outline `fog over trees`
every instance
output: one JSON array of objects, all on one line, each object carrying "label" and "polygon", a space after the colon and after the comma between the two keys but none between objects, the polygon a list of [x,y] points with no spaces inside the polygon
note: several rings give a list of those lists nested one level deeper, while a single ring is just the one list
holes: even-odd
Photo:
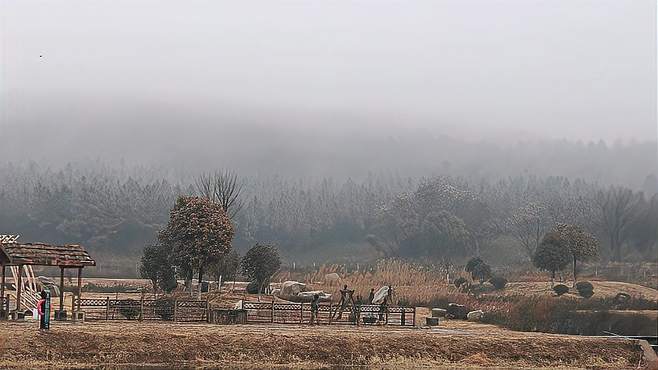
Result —
[{"label": "fog over trees", "polygon": [[0,9],[2,67],[0,71],[0,232],[21,234],[24,240],[83,244],[98,254],[134,257],[167,225],[170,210],[179,196],[206,195],[226,207],[235,227],[234,245],[241,254],[256,243],[278,245],[284,261],[373,260],[380,257],[404,257],[457,263],[478,254],[488,261],[530,261],[547,233],[560,223],[575,225],[601,241],[601,258],[614,260],[655,258],[658,180],[658,135],[656,121],[655,1],[550,1],[471,2],[458,0],[407,3],[392,1],[235,3],[193,0],[189,3],[115,0],[50,2],[3,2]]}]

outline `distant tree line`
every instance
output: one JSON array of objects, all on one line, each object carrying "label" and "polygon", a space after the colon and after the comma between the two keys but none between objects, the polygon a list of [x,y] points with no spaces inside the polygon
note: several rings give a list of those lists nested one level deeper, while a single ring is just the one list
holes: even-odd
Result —
[{"label": "distant tree line", "polygon": [[[243,251],[260,242],[276,244],[284,256],[342,245],[361,244],[383,257],[395,256],[457,262],[499,248],[517,249],[527,261],[531,261],[542,243],[554,243],[544,237],[561,224],[575,225],[594,236],[601,244],[601,258],[613,260],[654,258],[658,249],[658,191],[642,191],[559,177],[518,176],[500,180],[478,181],[452,177],[406,178],[393,175],[368,175],[361,181],[327,179],[313,180],[287,179],[279,177],[242,177],[230,171],[180,178],[159,169],[135,167],[130,169],[99,166],[91,170],[71,165],[55,170],[32,165],[10,165],[0,166],[0,230],[23,235],[22,240],[62,243],[80,243],[95,251],[108,251],[120,255],[141,255],[144,246],[157,244],[159,232],[167,226],[171,210],[180,196],[204,196],[227,208],[234,230],[233,247]],[[226,192],[232,188],[234,197]],[[214,274],[210,267],[205,272]]]}]

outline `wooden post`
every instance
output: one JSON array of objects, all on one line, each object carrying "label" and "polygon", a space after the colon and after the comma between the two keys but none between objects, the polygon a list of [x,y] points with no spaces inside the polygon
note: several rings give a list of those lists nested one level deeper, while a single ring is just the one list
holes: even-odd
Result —
[{"label": "wooden post", "polygon": [[210,313],[210,307],[208,299],[206,299],[205,304],[206,322],[211,322]]},{"label": "wooden post", "polygon": [[329,325],[331,325],[333,317],[332,313],[333,307],[332,302],[330,302],[329,316],[329,320],[328,321]]},{"label": "wooden post", "polygon": [[300,304],[300,324],[303,323],[303,308],[304,304],[302,301]]},{"label": "wooden post", "polygon": [[77,310],[76,311],[75,299],[75,295],[74,293],[71,297],[71,309],[74,314],[73,315],[73,320],[75,320],[77,319],[75,313]]},{"label": "wooden post", "polygon": [[141,321],[143,320],[144,301],[144,294],[142,293],[140,300],[140,309],[139,316],[138,320]]},{"label": "wooden post", "polygon": [[[1,265],[2,271],[2,273],[0,285],[0,298],[5,298],[5,273],[6,267],[3,261]],[[4,300],[3,302],[2,308],[4,311]],[[9,313],[5,312],[5,316],[6,315]]]},{"label": "wooden post", "polygon": [[107,296],[106,299],[105,316],[106,322],[109,318],[109,314],[110,304],[109,296]]},{"label": "wooden post", "polygon": [[413,310],[413,325],[415,328],[416,324],[416,308],[414,305]]},{"label": "wooden post", "polygon": [[177,320],[177,305],[178,307],[177,299],[174,299],[173,308],[173,321],[176,322]]},{"label": "wooden post", "polygon": [[272,299],[272,303],[270,304],[272,304],[271,315],[271,322],[274,323],[275,310],[274,299]]},{"label": "wooden post", "polygon": [[401,314],[400,323],[401,321],[401,326],[405,326],[406,314],[406,307],[402,307]]},{"label": "wooden post", "polygon": [[16,307],[16,311],[19,312],[21,308],[21,304],[22,284],[22,272],[23,266],[19,264],[18,268],[17,287],[17,292],[16,299],[17,297]]},{"label": "wooden post", "polygon": [[77,307],[77,311],[80,311],[81,297],[82,275],[82,267],[78,267],[77,280],[78,303]]},{"label": "wooden post", "polygon": [[59,288],[60,290],[59,303],[60,319],[61,317],[61,312],[63,311],[64,301],[64,267],[60,265],[60,284]]}]

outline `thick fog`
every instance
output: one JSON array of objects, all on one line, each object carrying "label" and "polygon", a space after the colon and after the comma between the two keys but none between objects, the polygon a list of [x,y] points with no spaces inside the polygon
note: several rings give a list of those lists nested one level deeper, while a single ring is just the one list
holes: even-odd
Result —
[{"label": "thick fog", "polygon": [[[354,175],[375,169],[422,174],[456,167],[486,175],[489,160],[515,162],[514,171],[536,170],[577,177],[589,163],[605,174],[607,165],[626,166],[612,181],[637,185],[656,168],[656,2],[651,0],[455,1],[174,1],[123,0],[0,1],[1,73],[0,157],[3,162],[32,160],[52,165],[95,159],[182,167],[235,167],[242,172],[268,172],[298,175]],[[578,168],[561,168],[569,159],[563,138],[588,153]],[[596,151],[602,138],[611,148],[618,139],[627,146],[602,158]],[[615,162],[616,153],[627,155]]]}]

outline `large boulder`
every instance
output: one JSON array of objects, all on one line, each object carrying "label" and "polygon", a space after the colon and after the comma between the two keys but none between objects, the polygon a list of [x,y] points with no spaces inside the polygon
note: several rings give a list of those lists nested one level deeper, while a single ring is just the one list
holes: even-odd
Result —
[{"label": "large boulder", "polygon": [[450,303],[447,308],[446,313],[446,318],[453,319],[458,319],[465,320],[467,317],[469,310],[463,305],[458,304],[454,303]]},{"label": "large boulder", "polygon": [[293,300],[297,302],[311,302],[313,299],[315,294],[318,294],[319,296],[320,301],[329,301],[331,298],[331,294],[323,292],[324,291],[304,291],[306,292],[301,292],[295,296]]},{"label": "large boulder", "polygon": [[302,292],[307,290],[306,284],[295,281],[286,281],[281,284],[280,290],[277,295],[281,297],[290,296],[295,296]]},{"label": "large boulder", "polygon": [[476,311],[472,311],[467,314],[467,320],[470,321],[474,321],[476,322],[481,320],[484,314],[485,313],[481,310],[474,310]]},{"label": "large boulder", "polygon": [[379,290],[375,292],[374,297],[372,301],[372,304],[381,304],[383,303],[385,298],[388,297],[389,293],[389,288],[388,286],[384,286],[379,289]]}]

